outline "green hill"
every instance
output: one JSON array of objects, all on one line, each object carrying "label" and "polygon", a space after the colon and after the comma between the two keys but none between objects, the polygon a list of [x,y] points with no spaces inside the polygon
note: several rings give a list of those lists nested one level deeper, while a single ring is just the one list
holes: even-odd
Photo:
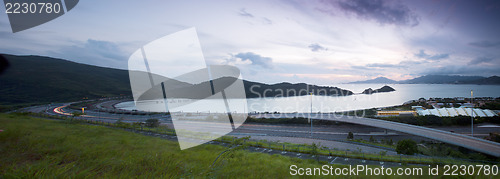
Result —
[{"label": "green hill", "polygon": [[77,63],[65,60],[38,56],[23,56],[3,55],[11,65],[0,77],[0,104],[6,105],[24,103],[45,103],[50,102],[73,101],[85,98],[97,98],[105,96],[131,95],[128,75],[128,71],[94,66]]},{"label": "green hill", "polygon": [[[3,55],[11,65],[0,77],[0,105],[37,104],[43,103],[75,101],[88,98],[89,99],[116,96],[131,96],[131,93],[128,70],[124,70],[100,67],[78,63],[60,59],[38,56],[25,56]],[[244,80],[244,84],[247,98],[268,97],[281,97],[307,95],[309,91],[313,90],[316,95],[331,95],[338,96],[350,95],[354,94],[350,91],[334,87],[310,85],[304,83],[292,84],[290,83],[266,84]],[[222,78],[214,80],[214,83],[226,83],[226,81],[235,81],[223,76]],[[181,83],[185,86],[190,84],[179,82],[175,84]]]}]

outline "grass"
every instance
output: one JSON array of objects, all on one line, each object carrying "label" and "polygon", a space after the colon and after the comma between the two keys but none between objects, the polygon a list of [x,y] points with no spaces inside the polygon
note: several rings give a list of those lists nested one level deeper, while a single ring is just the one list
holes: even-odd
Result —
[{"label": "grass", "polygon": [[[250,152],[245,150],[238,150],[225,154],[211,169],[210,167],[219,154],[229,148],[216,145],[202,145],[186,150],[180,151],[176,141],[171,141],[98,125],[90,125],[77,120],[50,120],[30,117],[24,114],[0,114],[0,129],[5,131],[0,132],[0,178],[96,178],[130,178],[135,177],[162,178],[286,178],[292,177],[289,168],[292,164],[302,167],[320,167],[326,163],[287,157],[279,155],[273,155]],[[247,141],[250,145],[274,148],[281,148],[283,144],[260,141]],[[325,150],[319,147],[317,153],[326,155],[330,152],[341,157],[340,151]],[[229,142],[232,138],[226,136],[218,140]],[[290,149],[294,150],[292,146],[299,146],[301,145],[284,143]],[[308,146],[302,145],[302,150],[307,153]],[[381,158],[375,156],[362,156],[369,158]],[[331,165],[335,167],[343,168],[347,166]],[[393,156],[384,156],[385,160]],[[349,157],[357,157],[349,153]],[[145,129],[157,132],[155,129]],[[427,171],[426,166],[423,171]]]},{"label": "grass", "polygon": [[[472,157],[466,157],[462,156],[458,158],[452,158],[449,156],[457,157],[457,155],[438,155],[441,157],[422,157],[410,155],[388,155],[380,153],[379,154],[367,153],[358,148],[345,151],[339,150],[335,148],[331,149],[324,147],[323,148],[319,142],[318,148],[315,152],[320,155],[339,157],[343,157],[390,162],[396,162],[406,164],[442,165],[447,164],[454,164],[458,163],[463,164],[468,163],[473,164],[490,163],[494,163],[498,161],[498,158],[485,159],[483,155],[476,153],[470,154]],[[27,115],[54,118],[76,122],[114,127],[137,131],[144,131],[175,136],[175,130],[168,128],[164,126],[153,128],[142,126],[137,123],[130,123],[118,122],[112,123],[95,120],[82,119],[65,116],[54,116],[38,113],[19,113],[22,115]],[[306,144],[296,144],[284,142],[277,142],[262,140],[257,141],[253,140],[254,141],[246,141],[246,145],[251,146],[293,152],[297,152],[309,154],[312,154],[313,150],[312,145]],[[235,138],[232,136],[223,136],[214,140],[225,143],[233,143]],[[361,140],[368,144],[372,145],[376,144],[367,141]]]},{"label": "grass", "polygon": [[227,149],[223,146],[209,145],[203,145],[186,150],[180,151],[177,142],[165,140],[101,126],[82,124],[66,121],[56,121],[34,118],[22,115],[0,114],[0,129],[5,130],[0,133],[0,152],[2,156],[0,160],[0,178],[30,178],[34,177],[53,178],[66,178],[70,177],[83,178],[93,177],[118,178],[144,177],[153,178],[161,177],[170,178],[189,178],[199,176],[214,178],[237,178],[241,177],[256,178],[270,177],[275,178],[289,177],[289,165],[294,164],[304,167],[320,167],[320,164],[310,160],[295,159],[277,155],[271,155],[248,152],[243,150],[237,151],[226,157],[211,170],[210,166],[219,153]]}]

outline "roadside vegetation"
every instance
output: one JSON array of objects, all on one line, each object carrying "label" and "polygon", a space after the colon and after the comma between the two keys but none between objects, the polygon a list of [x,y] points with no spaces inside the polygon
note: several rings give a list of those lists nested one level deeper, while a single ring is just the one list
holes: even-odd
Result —
[{"label": "roadside vegetation", "polygon": [[289,164],[295,164],[305,167],[320,167],[321,163],[311,160],[304,160],[275,155],[248,152],[243,150],[232,151],[230,155],[217,162],[215,166],[210,167],[219,154],[228,148],[222,146],[212,145],[202,145],[188,150],[180,151],[177,142],[142,135],[95,125],[86,125],[76,121],[57,121],[34,118],[24,115],[0,114],[0,138],[0,154],[0,178],[68,178],[72,177],[83,178],[132,178],[139,177],[156,178],[160,177],[171,178],[189,178],[200,176],[211,178],[231,178],[236,177],[259,178],[267,177],[278,178],[290,177],[289,172]]},{"label": "roadside vegetation", "polygon": [[[177,142],[130,132],[130,130],[139,131],[144,131],[151,134],[175,134],[172,130],[162,127],[148,127],[143,124],[133,124],[120,122],[110,123],[80,119],[76,117],[58,117],[65,120],[53,120],[34,118],[24,114],[0,114],[0,142],[0,151],[3,155],[0,159],[0,178],[28,178],[36,177],[49,178],[60,177],[64,178],[73,177],[81,178],[110,177],[126,178],[137,177],[146,177],[153,178],[162,177],[189,178],[201,176],[211,178],[237,178],[241,177],[252,178],[261,178],[266,177],[281,178],[290,177],[289,165],[294,164],[303,167],[320,167],[327,163],[323,161],[317,161],[318,155],[325,155],[374,160],[400,162],[404,165],[413,163],[424,164],[466,164],[483,163],[479,161],[471,161],[448,158],[429,158],[406,156],[392,156],[385,153],[375,154],[364,154],[361,150],[343,151],[329,149],[317,144],[312,145],[271,142],[263,140],[257,141],[248,141],[246,137],[237,139],[228,135],[215,140],[230,145],[202,145],[188,150],[180,151]],[[309,160],[251,152],[239,146],[251,146],[285,151],[306,153],[316,156],[316,160]],[[48,117],[41,114],[29,114],[44,117]],[[332,165],[341,168],[346,166]],[[121,130],[116,128],[125,128]]]}]

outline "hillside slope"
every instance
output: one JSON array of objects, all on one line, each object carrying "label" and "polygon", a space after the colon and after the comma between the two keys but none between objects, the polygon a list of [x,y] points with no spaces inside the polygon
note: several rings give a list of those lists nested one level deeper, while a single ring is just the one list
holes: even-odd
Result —
[{"label": "hillside slope", "polygon": [[[25,104],[74,101],[86,98],[97,98],[115,96],[131,96],[131,93],[128,70],[124,70],[100,67],[72,62],[67,60],[38,56],[25,56],[3,55],[9,62],[10,66],[0,77],[0,105]],[[353,95],[351,91],[334,87],[310,85],[303,83],[293,84],[289,83],[267,84],[243,80],[247,98],[268,97],[281,97],[307,95],[309,91],[313,90],[315,95]],[[216,83],[225,83],[229,78],[224,77],[213,81]]]},{"label": "hillside slope", "polygon": [[38,56],[23,56],[3,55],[11,65],[0,77],[0,104],[29,103],[57,102],[62,101],[70,101],[79,100],[83,98],[96,98],[106,96],[131,95],[128,75],[128,71],[94,66],[77,63],[65,60]]}]

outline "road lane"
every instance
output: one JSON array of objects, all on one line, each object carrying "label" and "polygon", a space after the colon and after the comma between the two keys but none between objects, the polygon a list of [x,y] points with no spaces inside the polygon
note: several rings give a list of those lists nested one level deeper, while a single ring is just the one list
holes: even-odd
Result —
[{"label": "road lane", "polygon": [[302,113],[281,113],[279,114],[253,114],[252,117],[261,118],[281,118],[306,117],[311,115],[314,120],[327,120],[334,121],[357,124],[381,128],[388,129],[405,133],[428,138],[463,147],[476,151],[488,154],[496,157],[500,157],[500,143],[498,143],[482,139],[435,129],[412,125],[388,121],[354,116],[337,115],[328,113],[322,114],[312,113],[314,114]]}]

